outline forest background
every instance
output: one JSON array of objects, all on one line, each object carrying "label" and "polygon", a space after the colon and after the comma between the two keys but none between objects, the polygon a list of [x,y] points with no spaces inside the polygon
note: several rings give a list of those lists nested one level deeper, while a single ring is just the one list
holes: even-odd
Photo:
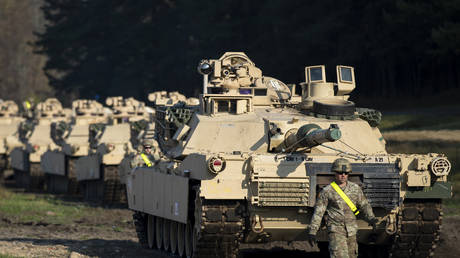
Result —
[{"label": "forest background", "polygon": [[269,0],[221,0],[215,1],[195,0],[0,0],[0,98],[21,101],[26,98],[38,100],[55,95],[67,105],[75,98],[104,99],[108,96],[131,96],[145,101],[148,93],[159,90],[178,91],[189,96],[198,96],[203,81],[195,68],[201,59],[218,58],[226,51],[244,51],[264,73],[288,83],[304,82],[304,67],[308,65],[326,64],[329,81],[335,81],[335,64],[353,65],[356,70],[357,87],[351,99],[376,104],[381,100],[423,99],[425,104],[438,95],[444,102],[448,99],[455,104],[460,95],[460,0],[327,0],[315,1],[293,0],[289,1]]}]

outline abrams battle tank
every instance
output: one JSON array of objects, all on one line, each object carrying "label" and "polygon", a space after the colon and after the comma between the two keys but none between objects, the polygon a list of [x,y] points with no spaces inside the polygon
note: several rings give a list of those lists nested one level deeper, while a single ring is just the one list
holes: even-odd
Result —
[{"label": "abrams battle tank", "polygon": [[106,104],[112,107],[113,114],[110,117],[109,123],[104,125],[100,124],[91,128],[95,136],[91,138],[91,143],[92,149],[90,155],[79,158],[76,163],[77,179],[80,182],[85,199],[106,202],[126,202],[126,188],[124,184],[124,178],[119,171],[124,171],[124,167],[129,166],[129,161],[128,157],[134,153],[139,140],[137,136],[153,121],[153,111],[146,107],[144,103],[131,98],[124,99],[121,97],[111,97],[106,99]]},{"label": "abrams battle tank", "polygon": [[9,156],[12,150],[17,147],[22,146],[22,144],[19,139],[19,126],[25,119],[20,115],[18,105],[13,101],[0,101],[0,177],[0,181],[3,177],[3,171],[8,168],[9,164]]},{"label": "abrams battle tank", "polygon": [[45,175],[46,188],[49,192],[56,193],[65,193],[73,195],[78,194],[78,184],[76,179],[75,162],[80,157],[90,155],[90,139],[91,135],[90,127],[108,123],[108,118],[111,111],[103,107],[103,105],[94,100],[87,100],[81,99],[73,101],[72,106],[72,120],[68,123],[61,121],[54,125],[54,132],[55,141],[60,147],[54,150],[47,150],[41,157],[41,168]]},{"label": "abrams battle tank", "polygon": [[63,121],[67,122],[70,121],[71,113],[71,109],[64,109],[59,101],[54,98],[50,98],[42,102],[37,104],[33,112],[34,119],[23,122],[20,127],[20,138],[24,146],[15,148],[11,153],[11,166],[14,170],[15,181],[18,186],[28,189],[43,190],[44,184],[44,174],[40,167],[40,158],[42,154],[49,150],[53,150],[60,147],[55,141],[53,126],[57,123]]},{"label": "abrams battle tank", "polygon": [[[196,113],[186,107],[176,107],[170,114],[192,113],[191,119],[180,120],[157,116],[157,139],[165,157],[151,168],[137,168],[128,176],[127,187],[129,208],[135,211],[133,216],[140,243],[147,247],[160,249],[190,257],[233,257],[237,254],[239,243],[263,244],[269,242],[306,249],[307,231],[319,191],[333,181],[332,164],[337,158],[347,158],[353,165],[349,180],[361,185],[379,221],[375,230],[358,217],[358,242],[380,248],[382,253],[395,257],[430,256],[439,237],[441,218],[441,199],[451,197],[451,185],[447,180],[451,165],[443,154],[388,154],[385,149],[385,142],[376,126],[381,113],[368,109],[356,109],[354,103],[348,100],[348,95],[355,87],[354,68],[347,66],[336,66],[337,83],[327,83],[324,65],[305,67],[305,82],[295,85],[287,85],[276,79],[265,76],[245,54],[229,52],[217,60],[203,60],[197,69],[204,75],[203,93],[200,98],[200,110]],[[317,234],[319,241],[327,242],[327,233],[324,225]]]}]

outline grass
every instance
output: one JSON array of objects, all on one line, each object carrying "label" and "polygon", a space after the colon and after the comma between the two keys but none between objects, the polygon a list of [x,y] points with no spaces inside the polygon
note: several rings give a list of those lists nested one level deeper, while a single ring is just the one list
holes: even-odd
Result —
[{"label": "grass", "polygon": [[389,141],[387,144],[387,151],[390,153],[416,153],[420,154],[435,153],[441,153],[446,155],[452,165],[452,169],[447,180],[453,184],[453,198],[443,200],[446,215],[460,215],[460,145],[457,143],[437,141],[413,141],[397,142]]},{"label": "grass", "polygon": [[4,254],[0,253],[0,258],[23,258],[20,256],[15,256],[7,254]]},{"label": "grass", "polygon": [[392,114],[386,115],[384,114],[381,122],[378,128],[383,131],[400,130],[439,130],[446,129],[451,130],[460,129],[460,122],[459,115],[449,115],[429,114],[421,115],[399,114]]},{"label": "grass", "polygon": [[98,208],[94,208],[78,203],[64,201],[52,195],[30,194],[32,193],[16,193],[12,192],[0,186],[0,215],[8,219],[13,222],[28,223],[33,223],[62,224],[68,224],[81,219],[97,212]]}]

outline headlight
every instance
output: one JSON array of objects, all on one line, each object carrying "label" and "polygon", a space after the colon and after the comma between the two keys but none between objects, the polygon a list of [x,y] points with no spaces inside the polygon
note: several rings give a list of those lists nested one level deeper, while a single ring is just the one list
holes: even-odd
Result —
[{"label": "headlight", "polygon": [[448,160],[447,158],[441,157],[437,157],[431,161],[430,168],[433,174],[437,176],[447,176],[451,169],[451,164]]},{"label": "headlight", "polygon": [[216,156],[211,158],[210,158],[208,162],[208,169],[211,173],[216,174],[217,174],[225,169],[226,162],[222,157],[218,157]]}]

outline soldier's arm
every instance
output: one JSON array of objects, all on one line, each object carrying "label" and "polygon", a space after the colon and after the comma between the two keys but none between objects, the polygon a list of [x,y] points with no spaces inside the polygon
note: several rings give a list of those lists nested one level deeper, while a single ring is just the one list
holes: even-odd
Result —
[{"label": "soldier's arm", "polygon": [[360,189],[359,188],[358,195],[358,209],[363,212],[364,216],[365,216],[365,220],[369,222],[371,219],[375,218],[372,208],[364,194],[362,190]]},{"label": "soldier's arm", "polygon": [[323,190],[322,190],[319,195],[316,202],[314,211],[309,228],[309,234],[317,235],[316,234],[320,226],[322,218],[327,208],[328,204],[328,200],[327,193]]}]

